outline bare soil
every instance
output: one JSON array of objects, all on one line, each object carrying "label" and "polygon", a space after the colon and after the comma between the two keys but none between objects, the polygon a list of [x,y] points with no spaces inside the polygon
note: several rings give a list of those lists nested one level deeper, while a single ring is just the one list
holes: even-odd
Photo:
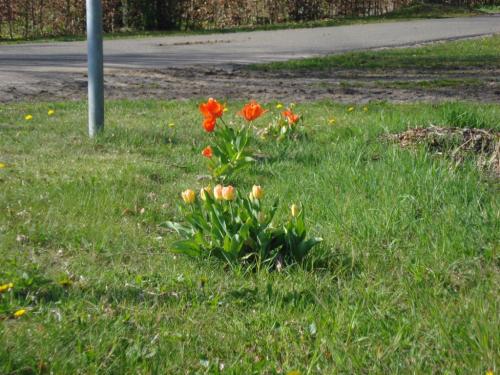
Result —
[{"label": "bare soil", "polygon": [[[235,65],[216,68],[196,67],[160,69],[105,69],[105,94],[108,99],[140,98],[179,99],[204,98],[210,96],[225,98],[246,100],[250,98],[265,101],[275,100],[300,102],[325,99],[348,103],[363,103],[383,100],[396,103],[422,101],[466,100],[495,103],[500,103],[500,69],[422,70],[350,70],[262,72]],[[0,72],[0,103],[32,101],[55,101],[84,99],[87,94],[87,79],[84,69],[71,69],[64,71],[12,73]],[[444,80],[443,79],[457,80],[457,84],[452,86],[438,85],[420,85],[424,81]],[[410,83],[404,87],[397,87],[396,83]]]}]

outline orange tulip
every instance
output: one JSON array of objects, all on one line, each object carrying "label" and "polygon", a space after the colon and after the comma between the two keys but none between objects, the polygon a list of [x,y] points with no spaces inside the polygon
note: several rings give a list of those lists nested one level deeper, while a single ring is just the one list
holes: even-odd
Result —
[{"label": "orange tulip", "polygon": [[289,109],[286,109],[288,110],[282,112],[282,115],[286,118],[287,122],[291,125],[296,123],[299,119],[299,115],[295,114]]},{"label": "orange tulip", "polygon": [[248,121],[252,121],[256,119],[268,111],[262,108],[262,106],[255,101],[251,101],[250,103],[247,103],[239,113],[242,117],[243,117]]},{"label": "orange tulip", "polygon": [[213,132],[215,128],[216,122],[216,118],[214,117],[207,117],[203,122],[203,126],[206,132]]},{"label": "orange tulip", "polygon": [[208,158],[211,158],[213,155],[213,151],[211,147],[212,146],[208,146],[204,148],[202,152],[202,155]]},{"label": "orange tulip", "polygon": [[216,119],[222,116],[222,115],[224,111],[224,106],[216,101],[215,99],[211,98],[209,98],[207,102],[208,103],[204,103],[200,104],[199,108],[201,113],[202,113],[205,118],[212,118]]},{"label": "orange tulip", "polygon": [[235,199],[235,190],[233,186],[229,185],[230,186],[223,187],[222,191],[222,195],[224,200],[231,201]]}]

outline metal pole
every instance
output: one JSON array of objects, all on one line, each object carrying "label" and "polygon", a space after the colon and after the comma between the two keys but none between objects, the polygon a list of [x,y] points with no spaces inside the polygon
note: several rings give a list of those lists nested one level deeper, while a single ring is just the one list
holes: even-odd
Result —
[{"label": "metal pole", "polygon": [[88,58],[88,94],[89,136],[93,137],[99,133],[104,128],[104,101],[103,78],[103,53],[102,30],[102,9],[101,0],[86,0],[87,22],[87,36]]}]

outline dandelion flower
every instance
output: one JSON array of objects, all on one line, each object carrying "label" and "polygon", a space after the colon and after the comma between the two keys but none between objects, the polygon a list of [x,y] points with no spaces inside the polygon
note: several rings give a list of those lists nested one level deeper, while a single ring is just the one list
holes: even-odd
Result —
[{"label": "dandelion flower", "polygon": [[168,127],[170,128],[174,128],[175,127],[175,123],[171,122],[172,123],[168,123]]},{"label": "dandelion flower", "polygon": [[30,114],[26,115],[24,116],[26,117],[24,117],[26,121],[31,121],[33,118],[34,117]]},{"label": "dandelion flower", "polygon": [[26,309],[19,309],[21,310],[17,310],[14,314],[14,316],[15,318],[19,318],[26,314]]},{"label": "dandelion flower", "polygon": [[228,112],[229,109],[226,107],[224,107],[223,112],[223,113]]},{"label": "dandelion flower", "polygon": [[283,108],[283,104],[280,103],[276,105],[276,109],[282,109]]},{"label": "dandelion flower", "polygon": [[0,163],[0,169],[2,169],[6,168],[6,164],[5,164],[1,162]]},{"label": "dandelion flower", "polygon": [[14,287],[13,283],[8,283],[6,284],[0,285],[0,293],[2,293],[8,291]]},{"label": "dandelion flower", "polygon": [[347,109],[347,113],[348,111],[349,113],[354,111],[354,107],[350,107]]},{"label": "dandelion flower", "polygon": [[48,115],[49,116],[53,116],[55,114],[55,110],[50,109],[50,111],[49,109],[47,113]]},{"label": "dandelion flower", "polygon": [[364,106],[366,107],[363,107],[363,111],[366,112],[368,112],[368,107]]},{"label": "dandelion flower", "polygon": [[328,120],[328,123],[332,125],[336,123],[336,119],[334,118],[332,118]]}]

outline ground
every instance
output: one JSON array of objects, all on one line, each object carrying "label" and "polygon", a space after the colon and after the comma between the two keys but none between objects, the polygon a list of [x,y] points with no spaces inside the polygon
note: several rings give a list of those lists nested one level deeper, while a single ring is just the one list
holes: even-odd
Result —
[{"label": "ground", "polygon": [[[370,101],[385,100],[397,103],[419,101],[470,100],[494,103],[500,103],[500,36],[445,43],[434,43],[396,50],[383,49],[378,51],[348,53],[325,58],[304,59],[293,62],[249,66],[231,65],[216,67],[197,66],[161,69],[108,69],[105,73],[106,97],[110,99],[135,98],[177,99],[202,98],[212,96],[222,98],[239,99],[254,98],[259,100],[306,101],[329,99],[341,102],[366,103]],[[30,80],[22,73],[18,73],[20,84],[16,84],[16,74],[11,75],[11,84],[4,88],[0,101],[9,101],[83,99],[87,94],[85,73],[73,71],[58,71],[54,70],[44,78],[37,77]]]},{"label": "ground", "polygon": [[[108,99],[133,97],[140,98],[181,99],[214,95],[220,98],[235,99],[255,98],[261,100],[303,100],[332,99],[347,102],[366,102],[370,100],[387,100],[394,101],[462,99],[498,102],[499,37],[453,44],[449,47],[408,49],[394,57],[383,51],[379,53],[356,52],[339,54],[347,51],[418,45],[435,41],[486,36],[500,32],[500,24],[496,16],[477,17],[421,20],[307,29],[283,30],[216,35],[184,36],[143,39],[125,39],[104,41],[106,93]],[[82,42],[40,44],[0,45],[0,102],[81,99],[86,96],[86,45]],[[286,60],[300,58],[316,63],[304,65],[303,71],[298,70],[299,64],[271,65],[272,71],[261,70],[257,73],[247,69],[249,64]],[[311,71],[323,57],[306,59],[329,54],[338,55],[342,63],[338,64],[336,58],[326,58],[334,64],[324,64],[321,72]],[[396,61],[392,66],[376,66],[363,64],[365,57],[370,61]],[[428,52],[432,58],[425,57]],[[357,64],[348,64],[352,60]]]}]

